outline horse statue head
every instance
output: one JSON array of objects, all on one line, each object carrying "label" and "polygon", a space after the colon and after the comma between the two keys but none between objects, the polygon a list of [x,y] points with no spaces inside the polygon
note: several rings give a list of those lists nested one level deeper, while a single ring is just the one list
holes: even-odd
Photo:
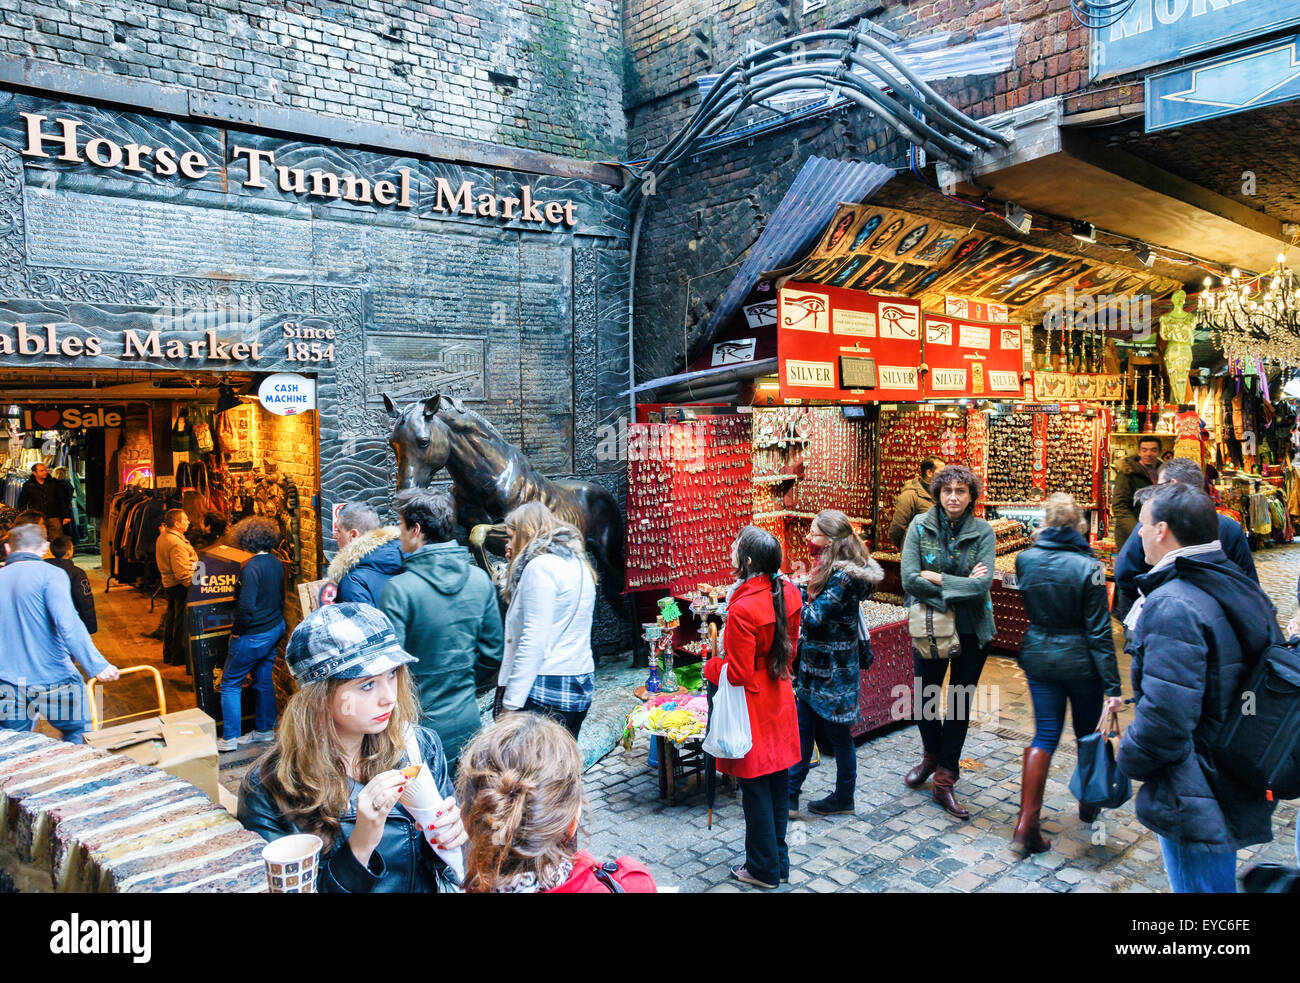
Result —
[{"label": "horse statue head", "polygon": [[396,453],[398,468],[398,490],[414,487],[425,487],[432,483],[435,475],[445,467],[451,451],[450,434],[445,423],[436,416],[443,398],[440,394],[414,403],[399,412],[388,394],[381,394],[387,413],[397,418],[389,440]]}]

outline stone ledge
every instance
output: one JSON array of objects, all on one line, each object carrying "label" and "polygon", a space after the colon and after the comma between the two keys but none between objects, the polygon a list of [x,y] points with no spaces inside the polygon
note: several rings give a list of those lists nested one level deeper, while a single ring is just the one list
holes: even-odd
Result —
[{"label": "stone ledge", "polygon": [[266,881],[260,854],[265,843],[189,783],[125,757],[51,739],[35,733],[0,731],[0,891],[122,893],[195,891],[233,893],[265,893]]}]

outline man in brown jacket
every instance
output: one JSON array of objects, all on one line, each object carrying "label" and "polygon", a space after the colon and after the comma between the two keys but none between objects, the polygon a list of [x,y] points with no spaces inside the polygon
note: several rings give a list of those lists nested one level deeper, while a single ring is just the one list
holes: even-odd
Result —
[{"label": "man in brown jacket", "polygon": [[894,515],[888,532],[896,551],[900,552],[910,523],[914,517],[929,510],[934,504],[929,485],[936,471],[944,466],[944,462],[936,459],[926,458],[920,462],[919,477],[910,479],[903,487],[895,500]]},{"label": "man in brown jacket", "polygon": [[171,509],[164,513],[162,530],[157,541],[155,555],[168,603],[163,628],[164,662],[169,665],[187,665],[187,673],[193,672],[188,663],[188,648],[186,644],[186,613],[187,595],[198,560],[196,552],[184,535],[190,524],[184,509]]}]

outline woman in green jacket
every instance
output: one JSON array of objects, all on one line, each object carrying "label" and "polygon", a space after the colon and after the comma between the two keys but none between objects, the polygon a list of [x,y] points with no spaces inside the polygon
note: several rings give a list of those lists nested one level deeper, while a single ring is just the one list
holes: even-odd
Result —
[{"label": "woman in green jacket", "polygon": [[[972,514],[981,490],[980,478],[963,465],[947,465],[934,476],[930,489],[937,504],[910,522],[902,552],[901,577],[910,603],[921,602],[938,611],[953,610],[960,649],[952,659],[914,658],[916,677],[922,687],[915,707],[923,746],[923,759],[903,779],[909,787],[920,788],[933,774],[932,797],[956,818],[969,819],[969,813],[955,797],[954,788],[959,772],[958,766],[988,646],[995,633],[990,590],[993,577],[996,537],[990,525]],[[940,712],[940,696],[950,663],[946,716]]]}]

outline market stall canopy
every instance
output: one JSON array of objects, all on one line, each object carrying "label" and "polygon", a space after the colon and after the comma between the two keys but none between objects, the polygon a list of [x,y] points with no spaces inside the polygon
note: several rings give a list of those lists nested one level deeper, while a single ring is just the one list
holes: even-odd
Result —
[{"label": "market stall canopy", "polygon": [[813,156],[806,161],[726,290],[703,334],[703,346],[711,346],[745,302],[765,273],[787,267],[803,258],[819,239],[842,202],[865,202],[894,176],[893,169],[876,163],[832,160]]},{"label": "market stall canopy", "polygon": [[1141,294],[1164,298],[1182,285],[1169,278],[997,235],[942,223],[927,216],[871,204],[842,204],[792,279],[803,282],[917,298],[926,311],[946,312],[948,296],[985,304],[990,320],[1039,321],[1045,297],[1072,291],[1075,296],[1123,296]]},{"label": "market stall canopy", "polygon": [[1277,254],[1289,244],[1281,221],[1064,125],[1061,99],[1050,99],[982,120],[993,129],[1015,131],[1010,147],[978,152],[967,174],[939,165],[940,184],[953,180],[959,193],[1011,201],[1026,209],[1083,220],[1108,231],[1171,250],[1209,259],[1226,266],[1262,271],[1273,267]]}]

